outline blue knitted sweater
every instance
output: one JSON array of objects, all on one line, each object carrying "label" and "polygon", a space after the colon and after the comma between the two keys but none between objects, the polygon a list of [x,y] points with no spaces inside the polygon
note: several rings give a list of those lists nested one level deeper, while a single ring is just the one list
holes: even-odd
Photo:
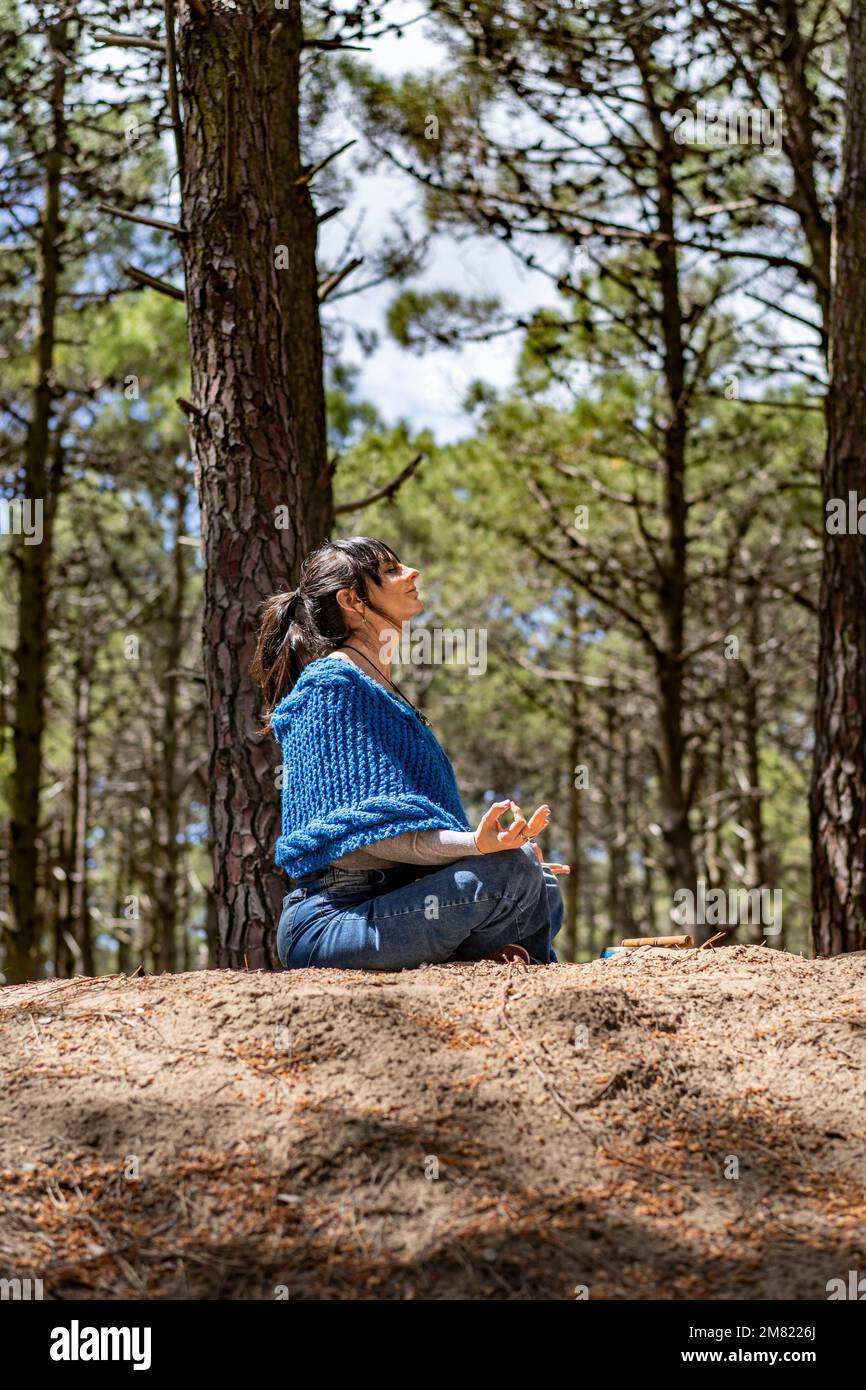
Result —
[{"label": "blue knitted sweater", "polygon": [[282,833],[277,843],[276,862],[294,878],[310,873],[349,852],[408,831],[444,829],[470,830],[451,764],[433,732],[423,724],[411,707],[353,664],[339,659],[321,658],[305,667],[291,692],[277,704],[270,721],[283,750]]}]

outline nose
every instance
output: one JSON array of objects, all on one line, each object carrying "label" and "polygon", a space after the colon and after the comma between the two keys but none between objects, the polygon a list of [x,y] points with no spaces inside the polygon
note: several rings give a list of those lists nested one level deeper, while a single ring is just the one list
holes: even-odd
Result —
[{"label": "nose", "polygon": [[406,567],[407,571],[407,577],[413,580],[419,576],[420,572],[419,570],[410,567]]}]

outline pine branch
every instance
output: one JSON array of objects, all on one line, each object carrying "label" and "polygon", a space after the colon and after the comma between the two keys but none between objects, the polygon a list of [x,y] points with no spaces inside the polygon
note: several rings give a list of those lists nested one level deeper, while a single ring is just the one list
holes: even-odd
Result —
[{"label": "pine branch", "polygon": [[104,45],[121,47],[142,48],[164,54],[164,48],[162,41],[143,37],[136,37],[113,33],[108,31],[96,31],[93,36],[94,42]]},{"label": "pine branch", "polygon": [[175,35],[175,9],[174,0],[164,0],[166,38],[165,47],[168,75],[168,85],[169,105],[174,136],[177,165],[181,189],[183,188],[184,174],[183,133],[177,79],[177,59]]},{"label": "pine branch", "polygon": [[350,51],[371,51],[370,46],[364,46],[347,44],[338,39],[304,39],[301,44],[301,49],[316,49],[326,51],[335,51],[339,50]]},{"label": "pine branch", "polygon": [[318,299],[321,304],[354,269],[358,268],[363,262],[363,258],[352,258],[345,266],[322,281],[318,288]]},{"label": "pine branch", "polygon": [[184,292],[165,281],[151,275],[131,265],[126,265],[123,270],[131,279],[141,286],[151,288],[170,297],[181,301],[185,299]]},{"label": "pine branch", "polygon": [[387,497],[392,497],[402,485],[415,471],[425,457],[424,453],[419,453],[398,475],[388,483],[362,499],[348,503],[341,504],[333,508],[334,514],[342,513],[359,510]]},{"label": "pine branch", "polygon": [[302,174],[295,180],[296,186],[302,186],[307,184],[312,180],[314,176],[324,168],[334,159],[357,142],[354,138],[326,156],[308,170]]},{"label": "pine branch", "polygon": [[186,229],[176,224],[149,216],[135,213],[104,203],[98,203],[98,210],[110,215],[115,216],[136,223],[162,230],[178,236],[183,236],[188,234]]}]

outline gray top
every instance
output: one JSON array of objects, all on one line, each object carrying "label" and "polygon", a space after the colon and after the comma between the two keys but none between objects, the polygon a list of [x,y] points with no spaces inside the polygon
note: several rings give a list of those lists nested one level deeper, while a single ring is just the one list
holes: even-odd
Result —
[{"label": "gray top", "polygon": [[431,864],[452,862],[461,858],[480,854],[472,831],[443,830],[409,831],[375,843],[330,862],[340,868],[381,868],[389,863]]}]

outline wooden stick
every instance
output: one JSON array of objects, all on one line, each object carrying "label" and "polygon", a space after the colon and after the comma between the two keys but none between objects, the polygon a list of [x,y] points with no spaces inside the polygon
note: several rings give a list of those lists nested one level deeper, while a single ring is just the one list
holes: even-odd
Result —
[{"label": "wooden stick", "polygon": [[663,947],[688,948],[692,947],[693,941],[691,935],[644,937],[629,939],[623,939],[620,944],[624,947],[638,947],[647,945]]},{"label": "wooden stick", "polygon": [[726,935],[726,931],[720,931],[706,941],[702,943],[698,949],[701,950],[711,945]]}]

